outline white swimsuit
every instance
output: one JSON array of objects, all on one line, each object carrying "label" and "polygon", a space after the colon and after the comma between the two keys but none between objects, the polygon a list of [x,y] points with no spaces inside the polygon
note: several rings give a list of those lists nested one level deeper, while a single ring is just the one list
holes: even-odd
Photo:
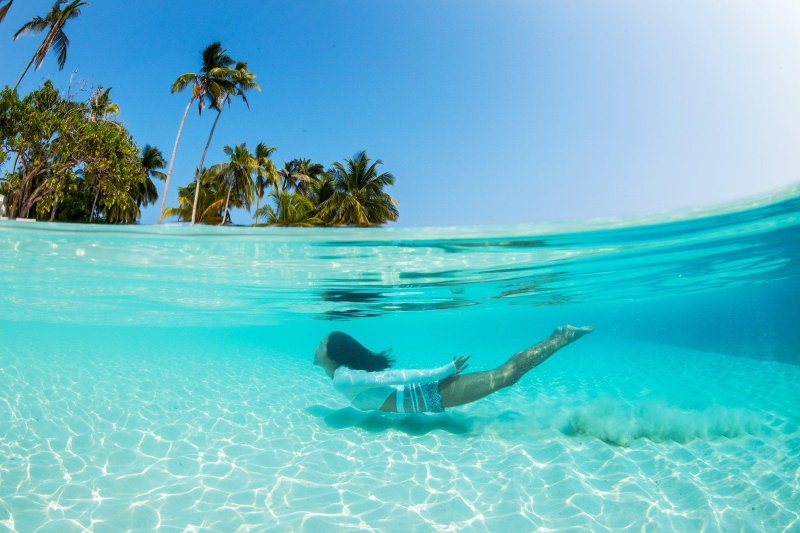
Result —
[{"label": "white swimsuit", "polygon": [[[374,371],[354,370],[344,366],[340,366],[334,371],[333,382],[334,388],[348,399],[353,406],[361,410],[379,410],[388,397],[395,392],[402,394],[405,385],[414,385],[427,382],[436,382],[449,376],[456,372],[455,362],[451,362],[441,367],[433,369],[415,369]],[[398,411],[403,412],[403,401],[398,399]]]}]

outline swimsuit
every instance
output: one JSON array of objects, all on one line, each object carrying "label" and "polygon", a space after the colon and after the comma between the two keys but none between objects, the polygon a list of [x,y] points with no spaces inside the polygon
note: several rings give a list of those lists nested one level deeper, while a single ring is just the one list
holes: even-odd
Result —
[{"label": "swimsuit", "polygon": [[444,411],[441,405],[441,396],[438,389],[438,381],[456,373],[455,363],[451,362],[441,367],[433,369],[399,370],[390,370],[371,372],[360,370],[355,370],[340,365],[334,372],[333,380],[334,388],[346,397],[353,406],[361,410],[379,410],[390,395],[396,393],[397,411],[403,413],[436,412]]},{"label": "swimsuit", "polygon": [[409,384],[397,389],[396,404],[397,412],[401,413],[440,412],[444,411],[441,402],[442,398],[438,388],[438,381],[418,384]]}]

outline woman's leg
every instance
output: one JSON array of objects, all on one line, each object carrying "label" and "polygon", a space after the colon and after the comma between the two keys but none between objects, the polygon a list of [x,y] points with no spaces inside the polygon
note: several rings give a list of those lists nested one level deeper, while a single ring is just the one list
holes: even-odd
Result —
[{"label": "woman's leg", "polygon": [[592,331],[591,327],[560,326],[554,331],[549,338],[512,356],[509,360],[495,369],[490,371],[453,375],[439,382],[439,387],[443,407],[451,407],[469,403],[484,397],[500,389],[514,384],[527,372],[541,363],[558,350]]}]

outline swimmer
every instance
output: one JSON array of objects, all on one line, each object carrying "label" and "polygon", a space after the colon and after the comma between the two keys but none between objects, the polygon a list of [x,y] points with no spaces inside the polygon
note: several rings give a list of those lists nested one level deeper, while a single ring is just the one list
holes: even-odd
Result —
[{"label": "swimmer", "polygon": [[356,409],[403,413],[442,412],[445,408],[471,403],[503,388],[513,385],[526,373],[563,347],[591,332],[593,328],[565,325],[555,329],[547,339],[515,354],[507,361],[493,370],[481,372],[463,373],[468,366],[469,356],[456,357],[449,363],[439,368],[406,370],[389,369],[393,363],[386,352],[372,352],[359,343],[356,339],[342,332],[334,332],[323,338],[316,350],[314,364],[321,367],[333,381],[334,388],[345,396]]}]

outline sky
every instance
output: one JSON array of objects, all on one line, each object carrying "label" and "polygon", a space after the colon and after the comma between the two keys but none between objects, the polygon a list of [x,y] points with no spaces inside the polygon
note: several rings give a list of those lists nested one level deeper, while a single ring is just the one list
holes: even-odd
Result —
[{"label": "sky", "polygon": [[[121,106],[121,118],[139,145],[154,144],[169,158],[189,92],[170,94],[170,85],[179,74],[199,71],[202,48],[218,39],[234,59],[248,62],[263,90],[249,95],[250,109],[237,100],[221,117],[206,163],[223,162],[222,146],[245,142],[252,150],[259,141],[277,147],[276,164],[302,156],[328,165],[364,150],[397,178],[389,193],[399,201],[399,227],[546,223],[635,216],[723,203],[772,191],[800,182],[800,3],[783,1],[567,2],[431,0],[297,1],[230,0],[223,3],[198,0],[90,0],[80,16],[64,27],[70,42],[65,70],[59,71],[54,57],[48,57],[39,71],[30,71],[19,88],[26,94],[47,79],[86,96],[97,86],[112,87],[111,98]],[[17,0],[0,26],[0,85],[13,85],[44,36],[25,36],[13,42],[13,33],[31,17],[47,13],[51,0]],[[191,110],[178,150],[167,205],[177,205],[177,188],[190,182],[215,116]],[[153,223],[159,215],[155,205],[143,210],[142,223]],[[238,210],[233,222],[249,224],[251,215]]]}]

